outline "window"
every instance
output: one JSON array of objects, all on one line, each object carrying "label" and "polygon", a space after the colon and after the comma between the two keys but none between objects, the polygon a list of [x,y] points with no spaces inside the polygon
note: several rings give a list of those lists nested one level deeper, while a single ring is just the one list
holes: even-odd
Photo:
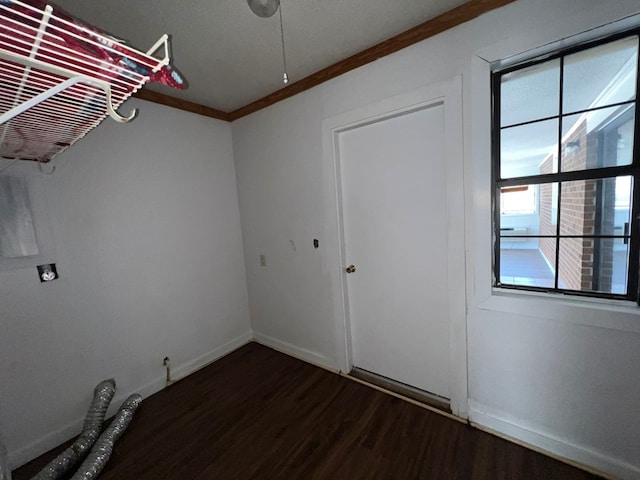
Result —
[{"label": "window", "polygon": [[640,224],[631,220],[637,216],[640,203],[640,151],[635,141],[638,125],[637,91],[638,87],[638,31],[620,35],[493,72],[493,96],[494,284],[499,287],[545,291],[633,300],[638,300],[638,249],[640,245]]}]

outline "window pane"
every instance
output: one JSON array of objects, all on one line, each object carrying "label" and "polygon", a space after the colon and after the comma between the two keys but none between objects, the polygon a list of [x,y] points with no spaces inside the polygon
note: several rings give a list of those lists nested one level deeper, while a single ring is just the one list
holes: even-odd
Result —
[{"label": "window pane", "polygon": [[539,207],[538,228],[540,235],[557,235],[558,200],[559,184],[556,182],[543,184],[538,186],[539,198]]},{"label": "window pane", "polygon": [[[501,208],[500,223],[500,234],[503,239],[503,248],[506,242],[514,243],[511,247],[520,249],[539,248],[538,235],[557,235],[557,217],[558,183],[547,183],[538,185],[528,185],[516,187],[504,187],[499,191]],[[519,200],[510,206],[508,196],[522,193],[526,194],[530,193],[533,200],[533,209],[528,211],[521,211],[517,213],[512,210],[519,206]],[[510,192],[510,190],[525,189],[520,191]],[[530,236],[536,238],[525,238]]]},{"label": "window pane", "polygon": [[556,239],[539,237],[539,235],[556,235],[557,201],[558,182],[527,186],[535,190],[537,198],[537,208],[532,214],[508,215],[500,215],[500,277],[501,283],[509,285],[532,286],[550,288],[555,287],[554,278]]},{"label": "window pane", "polygon": [[560,235],[628,235],[630,222],[632,198],[632,177],[625,176],[612,178],[563,182],[561,188]]},{"label": "window pane", "polygon": [[[500,283],[509,285],[531,286],[553,288],[555,279],[553,268],[554,263],[549,262],[543,252],[538,248],[521,248],[510,238],[501,238],[500,259]],[[543,239],[534,239],[535,244],[539,244]]]},{"label": "window pane", "polygon": [[554,116],[559,114],[559,60],[554,60],[506,74],[501,77],[501,126],[506,126]]},{"label": "window pane", "polygon": [[557,154],[558,120],[554,119],[501,130],[500,160],[501,164],[500,172],[501,178],[510,178],[547,173],[557,173]]},{"label": "window pane", "polygon": [[631,164],[632,160],[634,137],[634,107],[612,107],[580,114],[563,117],[563,141],[561,150],[562,160],[562,171],[575,171],[587,169]]},{"label": "window pane", "polygon": [[638,39],[636,36],[579,52],[565,57],[564,66],[563,93],[563,113],[569,113],[635,99],[636,72],[638,48]]},{"label": "window pane", "polygon": [[[599,259],[599,265],[598,269],[599,275],[599,283],[598,287],[599,291],[609,291],[616,294],[626,294],[629,266],[629,247],[630,243],[626,242],[622,239],[600,239],[596,241],[596,252]],[[611,284],[609,288],[607,283],[608,281],[609,268],[611,275]],[[608,245],[612,243],[612,248]]]},{"label": "window pane", "polygon": [[587,290],[591,290],[592,273],[593,263],[593,249],[594,240],[581,238],[563,238],[560,240],[559,273],[559,279],[563,284],[562,288],[579,291]]},{"label": "window pane", "polygon": [[560,238],[559,275],[560,288],[579,291],[592,291],[605,293],[626,294],[627,286],[627,270],[629,253],[628,246],[619,240],[607,239]]}]

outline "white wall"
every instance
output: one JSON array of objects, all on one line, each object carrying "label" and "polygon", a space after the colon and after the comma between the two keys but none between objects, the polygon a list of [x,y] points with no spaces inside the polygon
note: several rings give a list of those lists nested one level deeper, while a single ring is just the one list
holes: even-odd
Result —
[{"label": "white wall", "polygon": [[108,120],[56,160],[56,173],[38,178],[46,194],[59,280],[41,285],[35,267],[0,272],[0,423],[14,467],[78,433],[95,385],[104,378],[115,377],[118,387],[112,410],[129,394],[137,391],[146,396],[164,387],[163,356],[170,355],[175,377],[182,376],[249,340],[250,323],[230,124],[145,102],[131,101],[123,107],[139,106],[139,117],[126,126]]},{"label": "white wall", "polygon": [[[465,135],[458,140],[464,144],[466,216],[449,220],[466,224],[469,417],[474,422],[550,451],[626,478],[640,478],[640,419],[636,413],[640,400],[640,317],[634,307],[623,308],[582,302],[548,301],[524,295],[499,296],[491,291],[490,151],[489,72],[488,62],[503,59],[638,12],[637,0],[521,0],[233,123],[233,138],[252,320],[256,338],[334,369],[340,366],[340,289],[335,286],[340,274],[338,233],[332,172],[323,155],[323,120],[459,75],[463,76]],[[266,255],[267,267],[259,267],[259,254]],[[320,249],[312,250],[312,238],[320,239]]]}]

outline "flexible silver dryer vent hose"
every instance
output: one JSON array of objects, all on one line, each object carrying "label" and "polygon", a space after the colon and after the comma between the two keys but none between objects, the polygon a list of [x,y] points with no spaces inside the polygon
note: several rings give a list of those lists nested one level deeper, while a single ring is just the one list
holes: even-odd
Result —
[{"label": "flexible silver dryer vent hose", "polygon": [[76,473],[70,480],[94,480],[104,468],[112,453],[114,444],[122,435],[128,426],[136,410],[142,401],[142,397],[136,393],[127,398],[118,411],[112,422],[95,443],[91,451]]},{"label": "flexible silver dryer vent hose", "polygon": [[94,390],[94,396],[85,419],[83,429],[80,435],[74,443],[57,457],[44,467],[32,480],[56,480],[63,476],[65,473],[85,458],[91,448],[98,438],[102,429],[104,418],[110,403],[115,393],[116,388],[115,379],[110,379],[102,382],[97,385]]}]

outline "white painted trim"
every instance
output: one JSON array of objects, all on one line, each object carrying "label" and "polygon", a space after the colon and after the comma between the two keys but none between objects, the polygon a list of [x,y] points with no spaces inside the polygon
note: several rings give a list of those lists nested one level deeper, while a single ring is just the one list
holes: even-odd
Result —
[{"label": "white painted trim", "polygon": [[468,415],[467,341],[466,302],[465,233],[465,201],[464,162],[463,134],[462,77],[457,75],[445,88],[445,101],[444,105],[446,177],[447,196],[446,201],[447,215],[448,273],[449,353],[449,377],[450,407],[454,415],[466,419]]},{"label": "white painted trim", "polygon": [[[12,470],[18,468],[34,458],[58,446],[76,436],[81,432],[84,421],[84,416],[20,449],[8,453],[9,466]],[[252,340],[251,332],[246,332],[238,337],[191,361],[178,367],[174,372],[177,376],[176,382],[248,343]],[[130,394],[139,393],[143,398],[147,398],[165,388],[166,377],[162,374],[151,381],[129,392],[118,393],[111,402],[107,417],[114,415],[119,407]]]},{"label": "white painted trim", "polygon": [[596,301],[601,299],[573,298],[567,296],[534,292],[516,292],[504,289],[493,289],[492,294],[476,307],[481,310],[524,315],[528,312],[535,318],[613,330],[635,333],[640,333],[640,308],[632,302],[621,302],[614,304],[612,300]]},{"label": "white painted trim", "polygon": [[336,330],[336,360],[342,372],[349,372],[352,367],[351,332],[347,291],[344,267],[346,266],[341,194],[342,190],[338,136],[341,132],[384,119],[394,117],[440,103],[444,103],[445,125],[445,145],[447,193],[446,204],[448,221],[447,230],[448,242],[452,248],[448,251],[449,329],[449,352],[450,357],[449,386],[453,413],[463,418],[467,418],[467,389],[466,292],[460,290],[466,285],[465,268],[465,221],[457,221],[464,218],[464,172],[463,147],[460,141],[463,137],[462,126],[462,80],[459,75],[451,81],[438,83],[325,119],[323,123],[323,154],[326,212],[331,212],[331,217],[325,220],[328,232],[335,236],[331,241],[337,253],[337,264],[330,265]]},{"label": "white painted trim", "polygon": [[253,340],[260,344],[271,348],[275,350],[313,365],[335,373],[340,373],[340,369],[331,358],[318,354],[309,350],[304,349],[263,334],[253,331]]},{"label": "white painted trim", "polygon": [[471,60],[470,91],[470,144],[470,154],[465,166],[465,174],[471,194],[467,199],[467,222],[467,245],[472,248],[467,257],[467,303],[471,307],[490,297],[492,281],[492,254],[491,229],[492,223],[491,198],[491,93],[490,78],[491,72],[489,62],[478,56],[474,56]]},{"label": "white painted trim", "polygon": [[13,470],[21,466],[42,454],[60,445],[70,439],[79,434],[82,429],[84,419],[79,419],[51,433],[20,449],[8,453],[7,457],[10,469]]},{"label": "white painted trim", "polygon": [[608,478],[622,478],[630,480],[640,480],[640,468],[618,459],[608,456],[584,446],[572,443],[568,440],[539,430],[533,426],[519,423],[517,419],[510,415],[472,400],[469,400],[469,408],[470,420],[473,426],[511,441],[565,462]]},{"label": "white painted trim", "polygon": [[236,350],[252,341],[252,333],[250,330],[221,346],[173,370],[176,377],[173,382],[176,382],[189,375],[205,367],[226,355]]},{"label": "white painted trim", "polygon": [[530,40],[524,34],[519,41],[523,43],[500,41],[496,44],[488,46],[476,51],[477,56],[491,63],[496,68],[502,70],[533,59],[541,58],[552,53],[596,40],[631,29],[637,28],[640,23],[640,13],[633,13],[621,18],[583,30],[558,39],[540,38],[538,42],[533,42],[536,46],[532,48]]}]

